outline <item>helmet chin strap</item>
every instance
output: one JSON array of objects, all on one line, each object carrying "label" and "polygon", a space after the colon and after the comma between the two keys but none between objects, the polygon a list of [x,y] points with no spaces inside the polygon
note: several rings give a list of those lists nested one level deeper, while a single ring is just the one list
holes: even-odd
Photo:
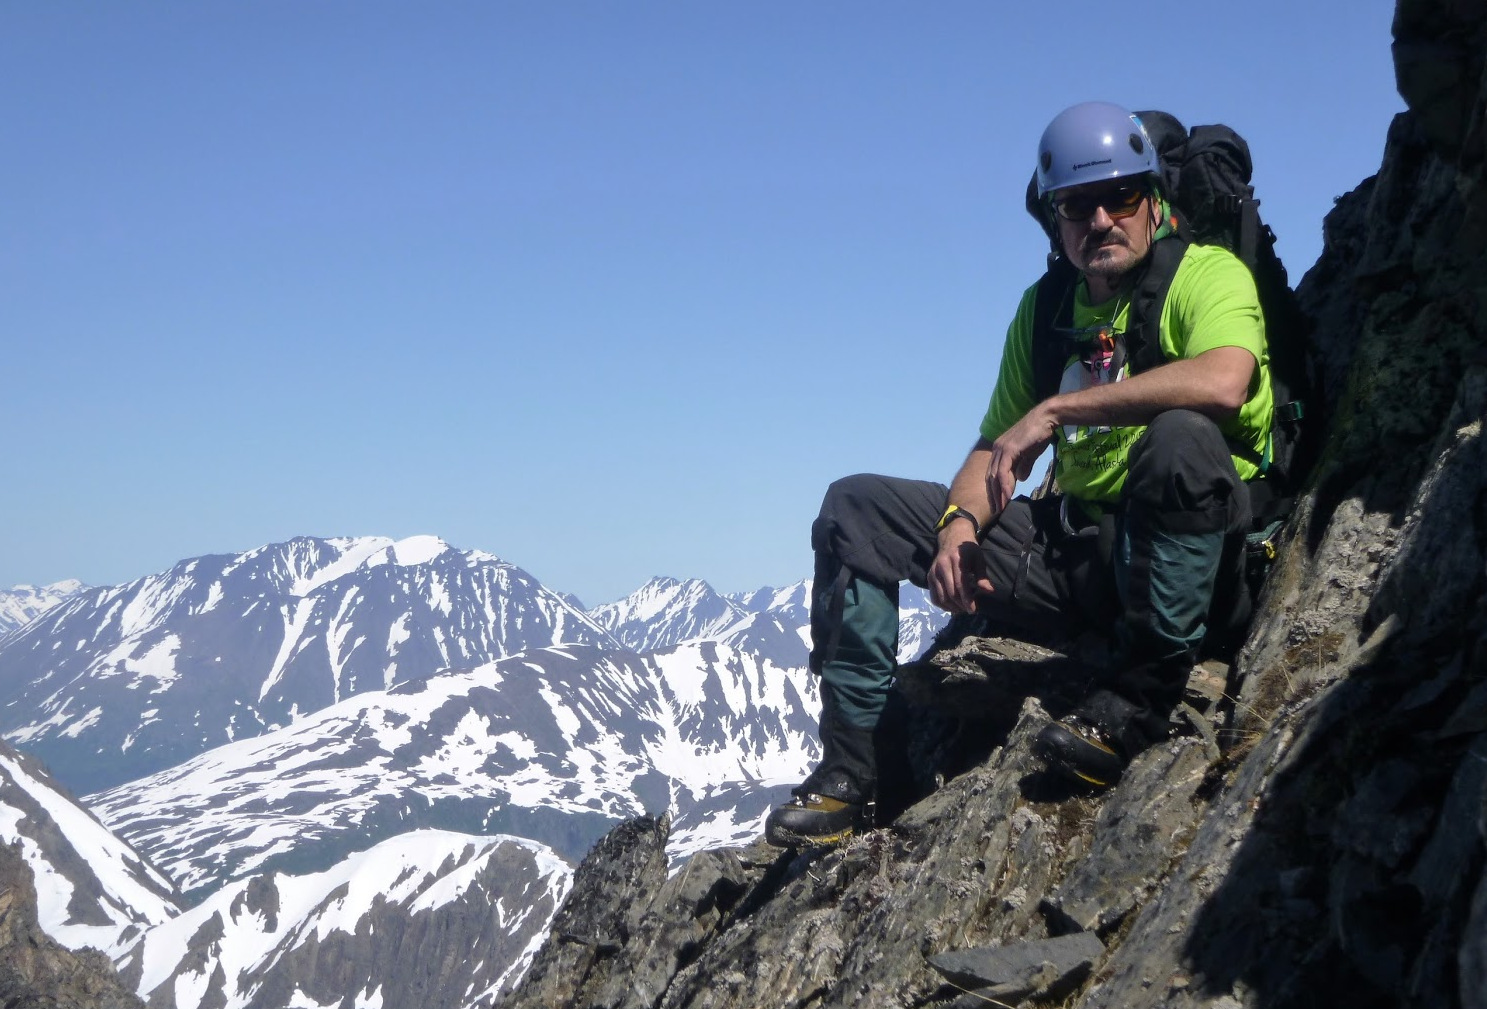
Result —
[{"label": "helmet chin strap", "polygon": [[1155,190],[1153,196],[1154,209],[1158,216],[1157,221],[1153,224],[1149,239],[1152,244],[1161,239],[1173,234],[1175,230],[1170,206],[1162,196],[1159,190]]}]

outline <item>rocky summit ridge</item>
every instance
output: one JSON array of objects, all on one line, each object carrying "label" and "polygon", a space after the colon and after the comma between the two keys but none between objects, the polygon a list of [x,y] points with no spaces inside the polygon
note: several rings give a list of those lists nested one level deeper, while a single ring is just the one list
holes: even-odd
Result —
[{"label": "rocky summit ridge", "polygon": [[[984,641],[904,674],[923,701],[942,704],[941,747],[919,756],[943,783],[890,824],[834,850],[787,853],[759,846],[702,852],[669,875],[664,855],[669,821],[644,817],[615,828],[580,867],[544,948],[505,1008],[711,1009],[1018,1005],[1235,1009],[1487,1007],[1487,437],[1487,61],[1487,10],[1450,0],[1400,0],[1394,25],[1397,84],[1409,108],[1392,123],[1380,172],[1340,200],[1325,222],[1325,252],[1298,289],[1315,329],[1309,349],[1330,437],[1309,491],[1290,521],[1250,639],[1229,671],[1205,670],[1183,711],[1189,728],[1142,755],[1108,795],[1075,796],[1047,782],[1027,743],[1065,700],[1058,687],[1070,664],[1005,642]],[[1006,726],[984,720],[1016,681],[1043,683]]]}]

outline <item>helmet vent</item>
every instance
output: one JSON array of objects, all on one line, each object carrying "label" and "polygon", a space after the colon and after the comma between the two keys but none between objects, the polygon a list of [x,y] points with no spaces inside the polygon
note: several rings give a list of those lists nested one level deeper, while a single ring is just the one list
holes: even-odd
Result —
[{"label": "helmet vent", "polygon": [[1052,165],[1052,152],[1046,150],[1041,153],[1040,160],[1043,172],[1049,171]]},{"label": "helmet vent", "polygon": [[1135,153],[1139,155],[1143,153],[1145,149],[1145,145],[1141,137],[1138,133],[1132,133],[1128,135],[1128,141],[1130,146]]}]

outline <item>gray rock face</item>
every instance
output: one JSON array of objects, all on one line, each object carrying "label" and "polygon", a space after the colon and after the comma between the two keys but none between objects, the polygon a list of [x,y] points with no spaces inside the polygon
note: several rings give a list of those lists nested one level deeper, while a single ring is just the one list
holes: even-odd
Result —
[{"label": "gray rock face", "polygon": [[[501,1004],[506,1007],[575,1005],[581,991],[605,990],[622,972],[615,969],[625,962],[618,956],[639,933],[641,916],[661,890],[666,874],[665,845],[670,826],[667,820],[642,817],[617,826],[595,847],[576,873],[569,897],[552,924],[550,938],[539,960],[532,964],[518,992]],[[619,894],[635,897],[644,892],[644,900],[615,900]],[[679,930],[689,924],[674,920],[669,923]]]},{"label": "gray rock face", "polygon": [[[931,965],[947,951],[1002,949],[1009,962],[1043,964],[1046,941],[1083,933],[1102,942],[1088,977],[1056,1004],[1067,1007],[1487,1007],[1487,441],[1487,146],[1487,10],[1451,0],[1401,0],[1395,24],[1399,86],[1411,109],[1392,124],[1381,172],[1339,203],[1326,222],[1326,251],[1299,291],[1317,326],[1313,353],[1330,440],[1310,491],[1293,517],[1254,628],[1210,717],[1140,756],[1118,787],[1096,799],[1060,792],[1044,780],[1027,744],[1063,697],[1055,681],[1079,674],[1066,659],[974,644],[934,675],[908,685],[921,702],[941,699],[958,743],[949,781],[894,820],[837,850],[778,854],[772,863],[735,851],[692,862],[692,886],[730,894],[699,917],[696,903],[667,903],[653,857],[661,825],[614,835],[583,870],[605,883],[565,910],[570,934],[591,935],[586,916],[629,916],[580,959],[554,935],[509,1005],[675,1009],[969,1005],[974,1001]],[[1042,682],[1009,729],[989,717],[1006,699],[1007,671]]]},{"label": "gray rock face", "polygon": [[[1071,915],[1092,914],[1092,903],[1111,893],[1097,877],[1075,871],[1098,851],[1122,849],[1132,875],[1140,864],[1166,866],[1180,854],[1195,815],[1190,801],[1154,802],[1151,782],[1202,781],[1191,772],[1203,743],[1183,738],[1144,753],[1104,807],[1048,786],[1035,802],[1023,797],[1023,780],[1042,777],[1027,744],[1048,717],[1030,700],[1007,742],[987,760],[907,811],[891,827],[866,834],[840,850],[794,854],[764,849],[698,855],[667,886],[691,873],[691,889],[730,896],[703,904],[672,901],[643,855],[664,845],[657,825],[617,830],[580,868],[579,879],[603,879],[585,899],[578,881],[563,913],[571,922],[624,911],[647,928],[596,927],[609,939],[602,975],[586,960],[580,976],[558,929],[507,1006],[559,1005],[621,1007],[661,1006],[918,1005],[959,994],[924,958],[946,950],[1051,938],[1066,931]],[[1117,882],[1110,913],[1119,923],[1146,891]],[[588,924],[568,924],[574,934],[591,934]],[[567,988],[555,988],[554,977],[570,979]],[[1146,839],[1134,851],[1129,837]]]}]

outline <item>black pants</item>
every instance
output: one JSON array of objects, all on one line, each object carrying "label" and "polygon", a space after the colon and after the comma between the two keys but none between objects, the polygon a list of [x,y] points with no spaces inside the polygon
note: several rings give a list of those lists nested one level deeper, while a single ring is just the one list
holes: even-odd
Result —
[{"label": "black pants", "polygon": [[[1119,506],[1108,516],[1089,515],[1059,498],[1012,501],[982,538],[981,548],[994,590],[977,608],[1034,643],[1092,627],[1111,632],[1118,644],[1118,662],[1088,715],[1118,735],[1134,721],[1146,735],[1155,735],[1180,697],[1187,673],[1212,624],[1227,633],[1248,619],[1249,599],[1243,581],[1243,535],[1250,523],[1249,496],[1215,423],[1194,411],[1171,411],[1157,417],[1133,448]],[[816,556],[811,618],[813,670],[820,674],[830,718],[822,721],[823,738],[837,725],[867,730],[876,725],[886,701],[897,644],[897,586],[904,579],[922,587],[939,545],[933,526],[945,508],[949,490],[942,484],[859,474],[831,484],[811,533]],[[1210,613],[1216,598],[1226,612]]]}]

